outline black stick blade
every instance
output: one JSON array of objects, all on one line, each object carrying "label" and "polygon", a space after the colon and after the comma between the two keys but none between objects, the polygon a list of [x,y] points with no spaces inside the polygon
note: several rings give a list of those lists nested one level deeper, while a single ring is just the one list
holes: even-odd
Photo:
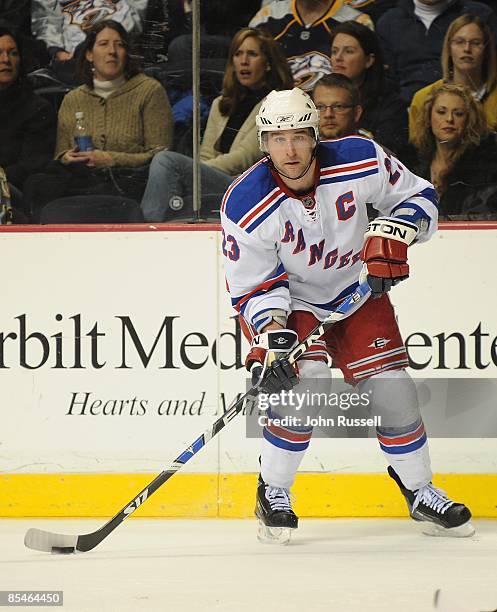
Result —
[{"label": "black stick blade", "polygon": [[77,535],[66,535],[53,533],[33,528],[30,528],[25,535],[24,542],[25,546],[31,549],[58,554],[68,554],[76,552],[76,548],[78,537]]}]

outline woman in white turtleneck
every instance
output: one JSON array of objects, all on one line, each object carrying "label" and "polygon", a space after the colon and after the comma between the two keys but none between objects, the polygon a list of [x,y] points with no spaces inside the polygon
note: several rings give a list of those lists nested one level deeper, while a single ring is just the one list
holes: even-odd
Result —
[{"label": "woman in white turtleneck", "polygon": [[[88,31],[79,59],[79,72],[84,84],[69,92],[62,101],[58,114],[55,162],[47,166],[44,173],[34,175],[27,180],[25,199],[35,221],[39,220],[43,208],[47,203],[66,196],[93,195],[117,195],[140,200],[146,183],[149,162],[157,152],[169,147],[173,140],[173,118],[166,91],[158,81],[142,74],[129,55],[129,37],[122,25],[112,20],[104,20]],[[91,150],[81,150],[75,145],[76,115],[82,113],[92,142]]]},{"label": "woman in white turtleneck", "polygon": [[[83,164],[90,168],[98,168],[116,166],[142,166],[147,164],[156,152],[171,146],[173,134],[172,115],[166,92],[159,82],[141,73],[133,62],[128,52],[129,44],[128,35],[121,24],[109,19],[98,23],[88,34],[82,49],[79,68],[85,84],[77,88],[66,95],[59,111],[56,153],[56,158],[68,165]],[[80,151],[74,145],[74,136],[77,112],[83,112],[85,122],[92,137],[94,150],[90,151]]]},{"label": "woman in white turtleneck", "polygon": [[116,91],[126,83],[126,79],[123,74],[112,80],[101,80],[97,78],[93,78],[93,89],[94,93],[101,97],[105,99],[112,93]]}]

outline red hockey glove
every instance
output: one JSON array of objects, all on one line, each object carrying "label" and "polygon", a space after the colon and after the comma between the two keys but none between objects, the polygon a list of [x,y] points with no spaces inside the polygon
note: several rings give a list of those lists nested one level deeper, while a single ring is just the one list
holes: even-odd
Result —
[{"label": "red hockey glove", "polygon": [[409,277],[409,267],[407,263],[407,248],[414,240],[418,231],[418,226],[404,220],[387,217],[380,217],[371,221],[365,234],[365,242],[361,254],[361,258],[364,263],[359,279],[360,284],[366,280],[371,288],[373,298],[377,298],[391,289],[395,285]]},{"label": "red hockey glove", "polygon": [[261,391],[269,394],[278,393],[284,390],[288,391],[298,384],[298,376],[294,368],[285,356],[298,344],[298,336],[293,330],[285,329],[280,329],[261,333],[252,340],[251,348],[245,363],[247,369],[252,373],[252,385],[258,384]]}]

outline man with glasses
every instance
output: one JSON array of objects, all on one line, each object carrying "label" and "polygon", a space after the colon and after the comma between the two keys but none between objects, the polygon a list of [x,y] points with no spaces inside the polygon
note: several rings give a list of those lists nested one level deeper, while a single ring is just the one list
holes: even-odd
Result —
[{"label": "man with glasses", "polygon": [[[376,435],[389,465],[388,471],[406,499],[411,516],[434,529],[437,535],[472,535],[471,514],[465,504],[455,503],[433,485],[427,439],[420,413],[414,384],[406,371],[407,355],[396,321],[395,314],[387,294],[391,287],[408,277],[407,250],[412,241],[425,242],[435,230],[437,222],[437,199],[433,185],[403,167],[372,140],[353,136],[319,143],[319,113],[310,96],[299,88],[272,92],[263,100],[256,119],[260,150],[267,156],[230,185],[220,205],[227,286],[246,337],[253,342],[245,363],[260,391],[274,397],[265,422],[255,512],[259,520],[259,539],[286,544],[299,521],[291,506],[290,489],[313,432],[306,418],[317,406],[307,401],[300,405],[302,418],[295,420],[295,412],[288,414],[285,393],[291,390],[302,399],[330,386],[329,355],[358,392],[372,395],[375,413],[382,416]],[[373,297],[308,348],[293,367],[286,358],[289,351],[361,284],[368,283]],[[370,201],[381,215],[368,225],[366,204]]]},{"label": "man with glasses", "polygon": [[[342,74],[330,74],[323,77],[318,81],[312,93],[312,97],[319,113],[319,131],[321,139],[333,139],[359,133],[359,123],[363,110],[359,102],[359,93],[352,81]],[[367,132],[363,135],[370,136]]]}]

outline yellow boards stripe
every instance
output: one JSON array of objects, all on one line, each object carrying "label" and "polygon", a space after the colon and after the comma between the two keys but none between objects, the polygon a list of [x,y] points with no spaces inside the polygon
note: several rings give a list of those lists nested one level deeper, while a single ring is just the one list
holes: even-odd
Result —
[{"label": "yellow boards stripe", "polygon": [[[154,474],[2,474],[0,478],[0,517],[110,517],[130,501],[153,479]],[[295,510],[301,517],[397,517],[408,516],[404,500],[394,483],[386,474],[346,474],[300,473],[292,490],[295,496]],[[253,474],[186,473],[176,475],[150,498],[132,515],[144,517],[215,517],[237,518],[253,516],[257,476]],[[440,474],[434,476],[434,484],[445,490],[453,500],[466,502],[475,517],[497,517],[497,474]]]}]

